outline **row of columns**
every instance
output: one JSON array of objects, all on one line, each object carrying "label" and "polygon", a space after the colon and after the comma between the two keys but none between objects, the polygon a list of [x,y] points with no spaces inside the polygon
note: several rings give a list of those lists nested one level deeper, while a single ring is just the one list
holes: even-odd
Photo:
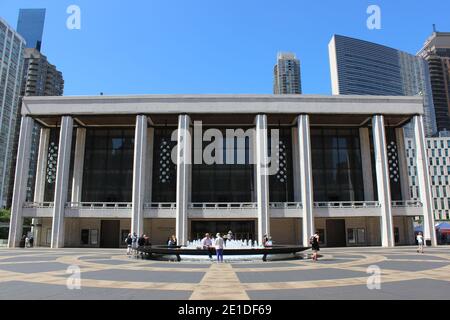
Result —
[{"label": "row of columns", "polygon": [[[314,234],[313,191],[309,116],[304,114],[297,117],[297,126],[293,129],[294,153],[293,157],[294,169],[295,201],[302,201],[302,212],[303,246],[309,246],[309,238]],[[144,203],[149,201],[148,195],[151,190],[151,172],[153,141],[153,129],[148,127],[149,116],[137,115],[136,120],[133,180],[131,231],[142,235],[144,227]],[[191,169],[192,161],[191,120],[188,114],[181,114],[179,118],[178,125],[176,206],[176,235],[180,244],[185,244],[188,240],[188,205],[191,200]],[[381,206],[381,221],[382,247],[394,247],[393,222],[390,188],[389,168],[387,155],[384,119],[383,115],[375,115],[372,120],[378,200]],[[51,244],[53,248],[64,247],[64,216],[68,190],[70,158],[73,128],[73,117],[63,115],[61,123],[56,177]],[[265,234],[270,235],[268,162],[268,131],[267,114],[256,115],[255,124],[256,128],[255,147],[256,162],[255,166],[258,216],[258,240],[260,244]],[[18,163],[16,167],[9,245],[11,247],[18,245],[22,232],[22,209],[25,202],[30,155],[33,121],[29,116],[22,117],[18,151]],[[417,154],[417,166],[419,185],[423,209],[425,239],[431,240],[432,245],[436,245],[431,192],[422,116],[414,116],[413,121]],[[86,129],[78,127],[76,136],[71,202],[81,202],[82,183],[86,133]],[[43,202],[44,198],[46,163],[50,130],[45,128],[41,132],[37,170],[34,202]],[[363,164],[366,168],[371,165],[369,134],[363,128],[360,132]],[[365,197],[367,201],[373,200],[373,187],[371,174],[364,174]]]}]

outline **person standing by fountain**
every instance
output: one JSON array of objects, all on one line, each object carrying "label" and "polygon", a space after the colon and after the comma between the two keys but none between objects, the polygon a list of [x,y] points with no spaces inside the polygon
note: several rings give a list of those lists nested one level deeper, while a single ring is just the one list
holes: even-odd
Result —
[{"label": "person standing by fountain", "polygon": [[208,254],[210,259],[212,259],[212,241],[209,233],[206,233],[204,238],[202,239],[201,243],[204,250],[208,250]]},{"label": "person standing by fountain", "polygon": [[139,238],[136,233],[137,232],[133,232],[132,239],[132,253],[135,255],[137,255],[138,239]]},{"label": "person standing by fountain", "polygon": [[127,243],[127,255],[131,255],[132,253],[132,240],[133,242],[132,237],[130,232],[125,240],[126,245]]},{"label": "person standing by fountain", "polygon": [[224,240],[219,232],[218,234],[217,232],[215,242],[215,246],[217,258],[218,263],[223,262],[223,256],[224,244]]},{"label": "person standing by fountain", "polygon": [[168,245],[170,247],[176,247],[177,245],[177,240],[175,235],[173,235],[169,238]]},{"label": "person standing by fountain", "polygon": [[313,261],[317,261],[318,255],[318,251],[320,251],[319,241],[320,239],[318,232],[316,231],[314,235],[312,236],[310,240],[310,244],[312,245],[313,256],[312,257]]},{"label": "person standing by fountain", "polygon": [[267,234],[266,233],[263,237],[262,244],[265,248],[266,244],[269,240],[269,238]]}]

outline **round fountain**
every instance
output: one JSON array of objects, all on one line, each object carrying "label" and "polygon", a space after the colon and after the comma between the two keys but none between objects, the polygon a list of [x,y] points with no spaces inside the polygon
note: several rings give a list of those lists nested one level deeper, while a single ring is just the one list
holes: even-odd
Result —
[{"label": "round fountain", "polygon": [[[226,240],[224,244],[224,261],[253,261],[262,259],[263,261],[272,260],[285,260],[290,259],[303,258],[297,254],[309,249],[301,246],[276,245],[264,247],[256,241],[244,239],[245,240]],[[178,246],[172,247],[164,245],[162,246],[149,246],[139,247],[138,251],[142,253],[145,258],[152,259],[157,259],[170,260],[175,256],[178,261],[207,261],[215,259],[215,248],[209,250],[203,248],[201,240],[196,240],[188,242],[186,246]],[[213,244],[215,239],[211,239]]]}]

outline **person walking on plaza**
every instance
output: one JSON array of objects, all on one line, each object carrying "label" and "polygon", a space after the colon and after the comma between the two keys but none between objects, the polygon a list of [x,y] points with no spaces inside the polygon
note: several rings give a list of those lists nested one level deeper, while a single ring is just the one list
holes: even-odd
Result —
[{"label": "person walking on plaza", "polygon": [[422,232],[419,232],[416,238],[418,245],[418,247],[417,252],[420,253],[424,253],[424,241]]},{"label": "person walking on plaza", "polygon": [[127,255],[131,255],[132,253],[132,246],[133,240],[130,232],[125,240],[126,245],[127,243]]},{"label": "person walking on plaza", "polygon": [[314,235],[311,237],[310,242],[310,243],[312,247],[313,254],[312,258],[315,263],[318,259],[318,251],[320,251],[319,241],[320,239],[318,232],[316,231]]},{"label": "person walking on plaza", "polygon": [[209,233],[206,233],[204,238],[201,240],[202,246],[204,250],[208,250],[208,254],[210,259],[212,259],[212,241]]},{"label": "person walking on plaza", "polygon": [[224,243],[224,239],[222,238],[220,233],[217,233],[216,236],[215,243],[215,247],[217,258],[217,262],[223,262],[223,257]]}]

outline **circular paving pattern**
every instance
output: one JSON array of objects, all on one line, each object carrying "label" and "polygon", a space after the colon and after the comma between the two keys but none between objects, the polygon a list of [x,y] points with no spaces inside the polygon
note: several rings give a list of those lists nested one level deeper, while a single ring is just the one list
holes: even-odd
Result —
[{"label": "circular paving pattern", "polygon": [[[372,248],[322,249],[320,261],[302,260],[293,260],[270,262],[233,262],[218,264],[213,261],[195,262],[168,262],[136,259],[125,255],[124,250],[82,249],[63,249],[59,250],[43,249],[0,249],[0,299],[196,299],[204,300],[215,299],[300,299],[450,299],[450,247],[429,248],[425,254],[418,254],[413,247],[392,249]],[[381,271],[379,288],[369,289],[367,283],[374,284],[374,272]],[[74,283],[79,269],[81,289],[70,290]]]}]

